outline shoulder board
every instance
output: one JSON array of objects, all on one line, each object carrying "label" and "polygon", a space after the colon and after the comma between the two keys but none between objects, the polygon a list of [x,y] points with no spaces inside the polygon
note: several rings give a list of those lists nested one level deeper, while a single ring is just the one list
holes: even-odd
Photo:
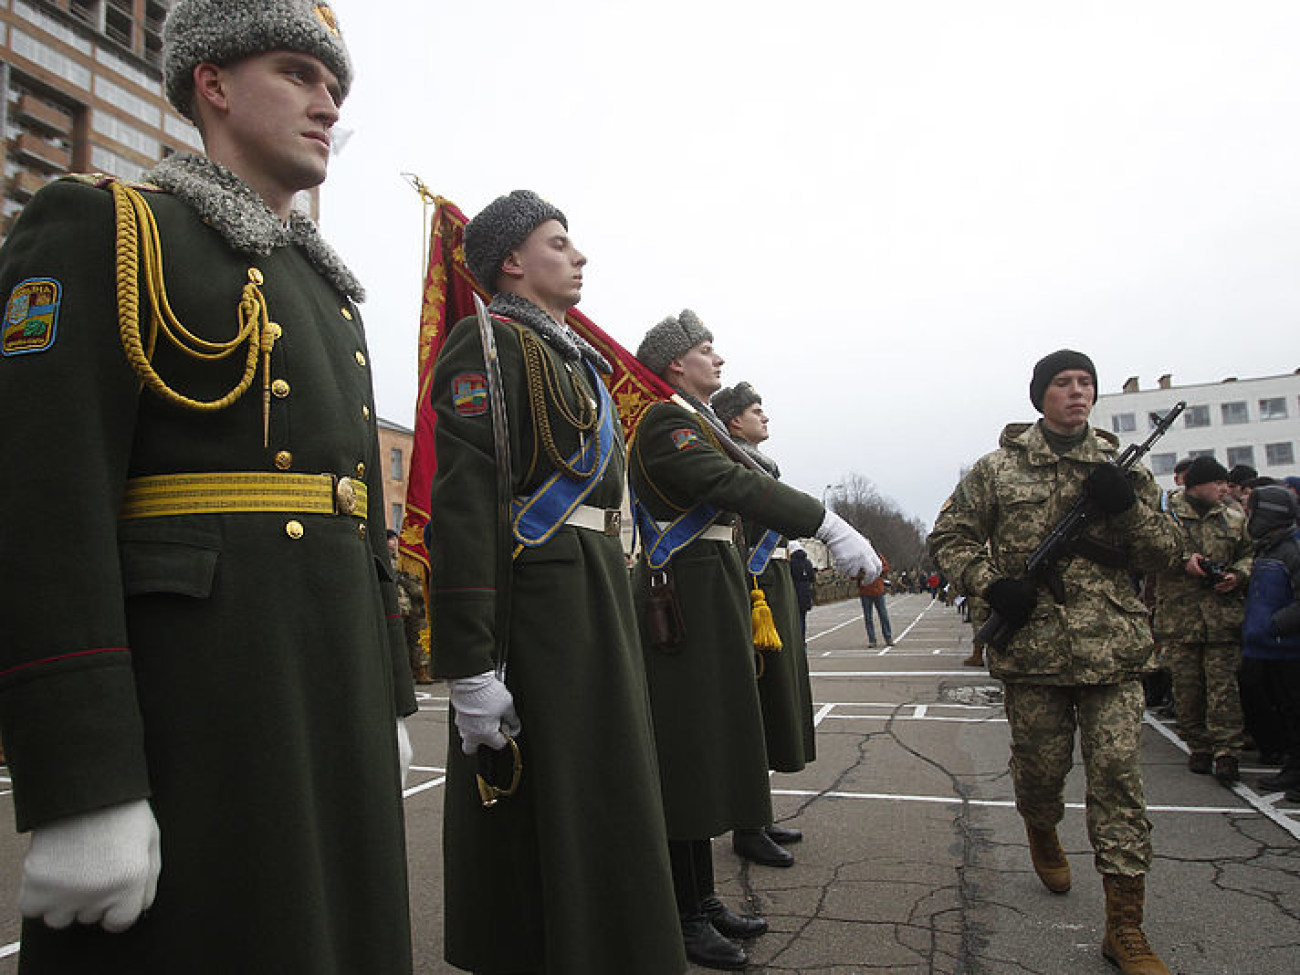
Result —
[{"label": "shoulder board", "polygon": [[1104,451],[1113,452],[1117,452],[1120,446],[1120,440],[1114,433],[1108,430],[1100,429],[1095,426],[1091,428],[1093,433],[1099,441],[1099,447]]},{"label": "shoulder board", "polygon": [[164,189],[156,184],[144,181],[132,181],[101,173],[87,173],[83,174],[70,174],[60,177],[60,181],[68,181],[90,186],[101,189],[107,189],[110,185],[117,183],[142,192],[157,193],[166,193]]}]

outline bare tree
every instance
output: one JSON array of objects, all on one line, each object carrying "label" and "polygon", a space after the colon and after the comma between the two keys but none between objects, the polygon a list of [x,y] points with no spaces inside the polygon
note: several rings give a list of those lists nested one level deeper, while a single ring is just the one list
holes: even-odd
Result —
[{"label": "bare tree", "polygon": [[926,547],[927,530],[924,522],[903,512],[893,500],[883,495],[869,479],[855,472],[828,489],[827,499],[829,507],[869,539],[877,550],[885,556],[895,569],[930,568]]}]

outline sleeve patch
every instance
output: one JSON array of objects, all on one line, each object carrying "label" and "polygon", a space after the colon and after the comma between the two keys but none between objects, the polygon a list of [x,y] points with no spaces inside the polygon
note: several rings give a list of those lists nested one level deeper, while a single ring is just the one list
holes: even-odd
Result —
[{"label": "sleeve patch", "polygon": [[674,430],[671,435],[675,448],[680,451],[690,449],[696,446],[701,441],[698,433],[695,429],[687,427]]},{"label": "sleeve patch", "polygon": [[3,326],[3,336],[0,340],[0,355],[9,356],[43,352],[52,347],[56,336],[59,311],[63,289],[58,281],[48,278],[32,278],[16,286],[8,299]]},{"label": "sleeve patch", "polygon": [[465,417],[474,417],[484,415],[488,409],[488,385],[486,377],[483,373],[461,373],[452,379],[452,396],[454,408],[457,415]]}]

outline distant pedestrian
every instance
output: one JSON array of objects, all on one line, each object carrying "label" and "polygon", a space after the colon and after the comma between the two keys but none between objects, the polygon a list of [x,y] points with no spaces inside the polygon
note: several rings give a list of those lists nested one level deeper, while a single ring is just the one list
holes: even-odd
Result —
[{"label": "distant pedestrian", "polygon": [[[878,646],[873,619],[873,611],[879,614],[882,635],[887,646],[893,646],[892,631],[886,604],[886,581],[883,573],[870,583],[859,584],[858,589],[870,649]],[[881,559],[885,572],[889,572],[889,562],[882,552]]]},{"label": "distant pedestrian", "polygon": [[790,570],[797,597],[801,620],[802,630],[806,640],[806,619],[814,604],[814,596],[816,571],[807,553],[799,543],[792,541],[790,545]]}]

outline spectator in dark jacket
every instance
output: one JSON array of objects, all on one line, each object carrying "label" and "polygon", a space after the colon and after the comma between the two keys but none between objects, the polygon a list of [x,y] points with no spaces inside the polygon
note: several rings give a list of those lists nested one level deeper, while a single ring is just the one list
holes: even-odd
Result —
[{"label": "spectator in dark jacket", "polygon": [[790,542],[790,571],[797,598],[802,630],[806,638],[806,618],[814,603],[814,591],[816,572],[806,551],[796,542]]},{"label": "spectator in dark jacket", "polygon": [[1281,772],[1260,781],[1261,788],[1286,791],[1287,800],[1300,800],[1300,534],[1297,530],[1298,503],[1295,494],[1284,485],[1265,486],[1252,491],[1247,504],[1248,529],[1255,542],[1255,559],[1247,598],[1242,644],[1243,661],[1241,677],[1242,683],[1263,688],[1281,727],[1287,759]]}]

